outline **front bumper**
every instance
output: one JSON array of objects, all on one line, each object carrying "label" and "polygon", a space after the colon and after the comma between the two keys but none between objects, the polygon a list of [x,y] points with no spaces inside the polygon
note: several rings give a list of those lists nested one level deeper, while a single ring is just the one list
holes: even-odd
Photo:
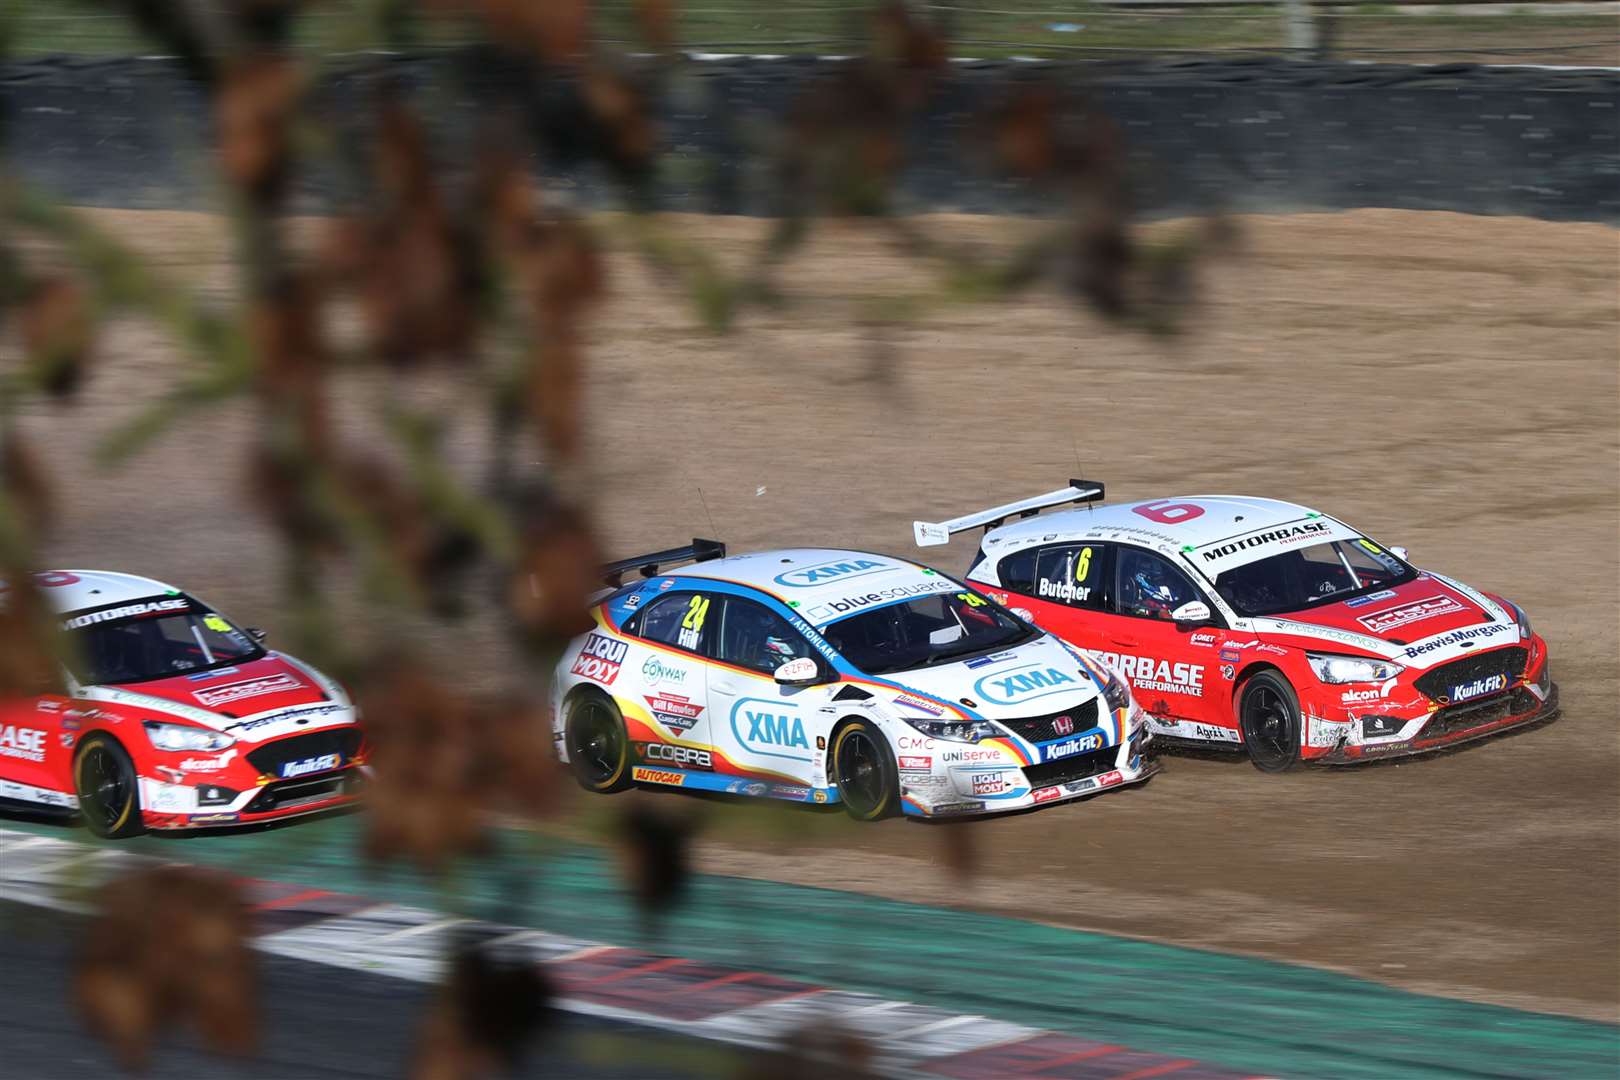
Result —
[{"label": "front bumper", "polygon": [[1440,709],[1434,712],[1412,737],[1359,745],[1342,742],[1308,761],[1323,764],[1348,764],[1362,761],[1419,754],[1484,738],[1519,727],[1555,719],[1560,714],[1559,691],[1556,682],[1549,682],[1543,696],[1530,686],[1522,685],[1507,693],[1480,702]]},{"label": "front bumper", "polygon": [[176,785],[156,784],[143,778],[143,825],[150,830],[189,830],[211,828],[228,828],[287,819],[336,809],[358,802],[367,784],[367,771],[362,765],[351,765],[340,770],[300,779],[256,784],[224,806],[189,805],[182,812],[172,808],[173,799],[151,799],[149,793],[163,789],[173,792]]},{"label": "front bumper", "polygon": [[931,818],[980,816],[1018,810],[1081,798],[1144,781],[1160,770],[1159,762],[1144,752],[1125,759],[1120,747],[1110,747],[1115,753],[1101,770],[1087,770],[1070,778],[1045,777],[1029,767],[1008,769],[1018,780],[1009,779],[1004,791],[972,795],[950,788],[940,791],[924,788],[906,790],[902,800],[902,810],[905,815]]}]

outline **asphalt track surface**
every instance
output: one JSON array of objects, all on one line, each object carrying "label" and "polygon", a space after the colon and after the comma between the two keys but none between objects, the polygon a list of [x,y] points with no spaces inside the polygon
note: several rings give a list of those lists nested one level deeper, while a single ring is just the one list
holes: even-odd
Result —
[{"label": "asphalt track surface", "polygon": [[[175,1032],[160,1043],[148,1075],[155,1080],[350,1080],[406,1076],[417,1023],[429,1008],[432,986],[330,965],[259,954],[262,1000],[261,1057],[246,1063],[209,1053],[187,1035]],[[87,1036],[71,1003],[71,972],[82,916],[0,900],[0,1013],[5,1017],[0,1043],[0,1075],[15,1080],[101,1080],[123,1074],[103,1044]],[[517,1076],[550,1080],[692,1080],[737,1072],[745,1055],[727,1047],[677,1038],[592,1018],[559,1014],[547,1038],[533,1047]]]}]

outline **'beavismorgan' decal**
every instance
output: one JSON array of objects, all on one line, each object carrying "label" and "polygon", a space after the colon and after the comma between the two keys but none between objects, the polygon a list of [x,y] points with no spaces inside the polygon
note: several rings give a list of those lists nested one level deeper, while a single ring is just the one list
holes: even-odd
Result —
[{"label": "'beavismorgan' decal", "polygon": [[1492,623],[1447,632],[1435,638],[1404,648],[1403,655],[1407,658],[1414,658],[1449,646],[1491,637],[1517,628],[1512,624]]},{"label": "'beavismorgan' decal", "polygon": [[193,695],[200,703],[212,708],[247,698],[301,689],[304,685],[300,680],[288,674],[282,673],[275,675],[212,687],[193,690]]},{"label": "'beavismorgan' decal", "polygon": [[628,649],[627,643],[592,632],[588,635],[571,669],[572,673],[610,686],[616,679]]},{"label": "'beavismorgan' decal", "polygon": [[0,756],[20,759],[35,762],[44,762],[46,731],[14,725],[2,725],[0,729]]},{"label": "'beavismorgan' decal", "polygon": [[685,775],[681,773],[638,767],[632,770],[632,779],[639,782],[647,782],[678,786],[684,785]]},{"label": "'beavismorgan' decal", "polygon": [[1157,660],[1151,657],[1092,651],[1091,656],[1114,668],[1131,681],[1137,689],[1203,697],[1203,665]]},{"label": "'beavismorgan' decal", "polygon": [[183,598],[137,603],[69,618],[63,621],[63,628],[71,630],[103,622],[135,617],[159,615],[190,610],[190,602]]},{"label": "'beavismorgan' decal", "polygon": [[1437,595],[1432,597],[1358,617],[1357,621],[1373,633],[1385,633],[1406,625],[1441,615],[1466,611],[1465,607],[1453,598],[1445,595]]}]

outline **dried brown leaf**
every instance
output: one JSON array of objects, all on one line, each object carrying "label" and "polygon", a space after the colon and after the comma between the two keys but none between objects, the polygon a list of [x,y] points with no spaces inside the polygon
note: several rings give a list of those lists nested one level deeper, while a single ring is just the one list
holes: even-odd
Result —
[{"label": "dried brown leaf", "polygon": [[0,437],[0,482],[12,512],[18,516],[30,535],[38,536],[46,532],[52,517],[54,499],[48,475],[36,451],[15,426],[9,426]]},{"label": "dried brown leaf", "polygon": [[290,173],[291,122],[305,83],[293,59],[268,53],[244,56],[225,67],[215,99],[215,113],[219,154],[223,171],[232,185],[255,201],[268,201],[280,194]]},{"label": "dried brown leaf", "polygon": [[677,12],[674,0],[636,0],[634,11],[640,40],[655,52],[670,52],[675,48],[677,41]]},{"label": "dried brown leaf", "polygon": [[33,575],[23,568],[14,566],[0,571],[0,701],[15,700],[60,689],[57,624],[52,610],[40,595]]},{"label": "dried brown leaf", "polygon": [[169,865],[136,871],[105,884],[97,894],[97,911],[86,933],[74,984],[78,1006],[91,1030],[110,1043],[125,1068],[142,1068],[155,1038],[166,1028],[191,1024],[214,1051],[239,1055],[251,1054],[257,1042],[257,972],[255,956],[249,946],[249,916],[237,882],[223,874],[195,867]]},{"label": "dried brown leaf", "polygon": [[564,66],[576,66],[585,56],[589,47],[590,7],[588,0],[427,0],[426,6],[442,14],[477,18],[483,21],[492,40],[526,49],[549,63]]},{"label": "dried brown leaf", "polygon": [[48,393],[58,397],[71,397],[81,384],[94,337],[93,308],[88,292],[73,279],[57,276],[38,281],[29,291],[18,313],[19,327],[24,348],[39,380]]},{"label": "dried brown leaf", "polygon": [[559,649],[562,643],[594,626],[588,611],[588,597],[600,586],[595,573],[601,561],[597,547],[582,512],[543,499],[526,511],[527,520],[521,538],[521,554],[509,587],[509,606],[515,621],[529,634],[531,646],[541,652]]}]

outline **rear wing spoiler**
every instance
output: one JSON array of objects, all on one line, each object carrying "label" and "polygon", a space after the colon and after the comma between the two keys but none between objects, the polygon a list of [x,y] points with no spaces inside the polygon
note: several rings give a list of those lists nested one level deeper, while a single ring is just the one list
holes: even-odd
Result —
[{"label": "rear wing spoiler", "polygon": [[947,544],[952,535],[979,527],[994,528],[1013,516],[1024,518],[1038,514],[1041,510],[1061,505],[1100,501],[1104,496],[1104,483],[1071,478],[1068,487],[1045,494],[996,507],[939,523],[914,521],[914,542],[920,547]]},{"label": "rear wing spoiler", "polygon": [[668,549],[605,564],[600,569],[601,578],[607,584],[615,588],[620,587],[625,572],[637,570],[644,579],[657,575],[661,566],[709,561],[726,557],[726,545],[719,541],[694,538],[689,546]]}]

